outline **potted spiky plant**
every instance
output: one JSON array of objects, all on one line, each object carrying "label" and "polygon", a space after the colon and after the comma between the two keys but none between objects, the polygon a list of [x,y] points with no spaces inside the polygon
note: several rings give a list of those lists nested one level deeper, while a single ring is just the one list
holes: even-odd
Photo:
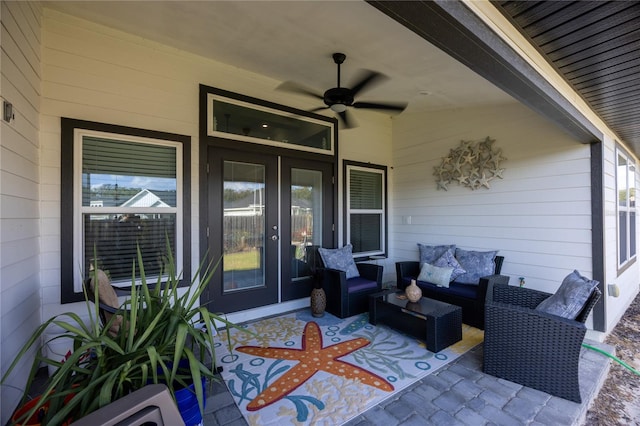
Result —
[{"label": "potted spiky plant", "polygon": [[[153,288],[149,288],[145,274],[140,247],[133,265],[131,294],[112,318],[104,324],[99,320],[99,286],[92,297],[85,293],[90,322],[88,326],[76,313],[66,313],[55,316],[44,323],[35,331],[2,378],[3,383],[23,356],[35,345],[39,344],[46,328],[53,324],[63,329],[65,333],[56,338],[69,338],[73,340],[73,353],[63,362],[48,359],[38,351],[25,389],[30,389],[38,369],[44,363],[58,368],[48,380],[45,389],[39,399],[17,422],[22,422],[37,415],[44,424],[62,424],[70,419],[78,419],[150,383],[165,383],[174,397],[178,389],[193,385],[201,415],[204,409],[203,379],[214,379],[215,367],[214,340],[219,324],[227,328],[236,326],[225,319],[223,315],[212,313],[204,306],[199,306],[199,298],[209,283],[218,264],[202,262],[189,288],[179,288],[180,279],[175,269],[173,258],[169,248],[164,268]],[[121,321],[119,332],[114,335],[110,330],[114,321]],[[93,278],[97,280],[97,268],[93,269]],[[227,345],[232,345],[227,333]]]}]

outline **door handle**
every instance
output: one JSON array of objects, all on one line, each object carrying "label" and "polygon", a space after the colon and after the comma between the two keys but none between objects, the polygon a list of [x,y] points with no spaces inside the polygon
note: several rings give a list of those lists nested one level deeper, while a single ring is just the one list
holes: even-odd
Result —
[{"label": "door handle", "polygon": [[276,241],[280,238],[279,237],[278,235],[272,235],[271,238],[271,240]]}]

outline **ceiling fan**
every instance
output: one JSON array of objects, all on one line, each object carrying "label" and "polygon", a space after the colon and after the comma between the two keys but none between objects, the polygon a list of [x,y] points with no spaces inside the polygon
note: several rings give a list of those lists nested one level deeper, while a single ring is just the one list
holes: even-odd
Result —
[{"label": "ceiling fan", "polygon": [[343,123],[345,128],[350,128],[355,127],[354,120],[346,113],[349,107],[353,108],[374,109],[401,112],[407,107],[406,103],[389,103],[367,102],[359,102],[355,101],[356,96],[365,90],[371,89],[374,84],[378,84],[389,78],[375,71],[365,70],[362,76],[352,88],[341,87],[341,79],[340,66],[346,60],[346,55],[342,53],[334,53],[332,56],[334,61],[337,66],[337,87],[331,88],[320,94],[313,90],[293,82],[286,82],[280,85],[278,89],[300,94],[305,94],[324,101],[325,106],[312,109],[313,112],[323,110],[328,108],[337,113]]}]

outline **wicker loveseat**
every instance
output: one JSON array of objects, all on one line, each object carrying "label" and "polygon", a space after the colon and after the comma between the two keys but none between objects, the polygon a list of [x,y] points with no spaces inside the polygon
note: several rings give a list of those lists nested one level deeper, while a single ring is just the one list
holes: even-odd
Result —
[{"label": "wicker loveseat", "polygon": [[480,329],[484,329],[484,322],[485,311],[484,307],[487,288],[490,284],[508,284],[509,276],[500,275],[502,264],[504,260],[504,256],[495,256],[494,261],[495,265],[494,274],[480,278],[477,284],[465,284],[451,281],[448,288],[439,286],[429,282],[417,280],[420,273],[420,261],[404,261],[396,263],[397,285],[399,290],[404,290],[410,283],[412,279],[417,279],[416,283],[421,288],[423,296],[462,307],[462,322]]},{"label": "wicker loveseat", "polygon": [[494,285],[489,287],[487,294],[484,342],[484,372],[526,386],[581,404],[578,369],[581,347],[586,331],[585,322],[595,304],[602,295],[596,286],[574,320],[564,318],[534,309],[544,300],[549,298],[551,294],[531,289],[505,285]]}]

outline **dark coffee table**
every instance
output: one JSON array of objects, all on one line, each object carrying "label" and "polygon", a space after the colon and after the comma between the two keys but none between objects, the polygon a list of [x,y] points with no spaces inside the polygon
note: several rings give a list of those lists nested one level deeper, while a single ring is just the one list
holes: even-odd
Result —
[{"label": "dark coffee table", "polygon": [[436,353],[462,339],[462,311],[461,307],[423,297],[419,301],[414,303],[404,298],[404,292],[391,289],[370,295],[369,322],[374,325],[383,324],[411,336],[426,341],[426,346],[429,351]]}]

